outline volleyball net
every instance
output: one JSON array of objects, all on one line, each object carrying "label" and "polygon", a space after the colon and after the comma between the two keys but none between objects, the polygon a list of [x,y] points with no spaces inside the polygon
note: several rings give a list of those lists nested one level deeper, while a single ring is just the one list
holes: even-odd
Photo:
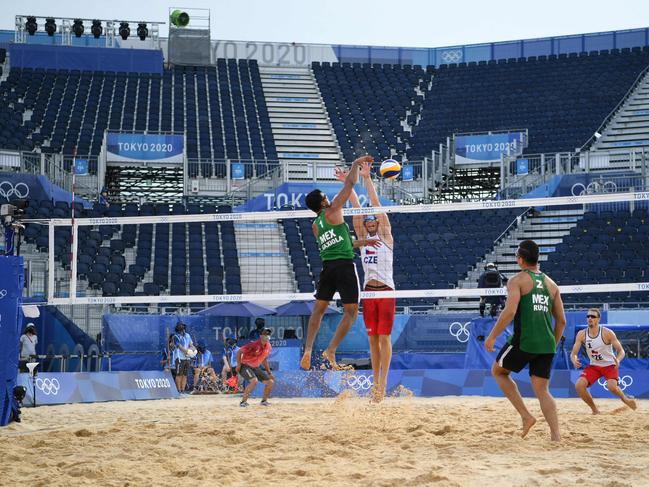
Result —
[{"label": "volleyball net", "polygon": [[[613,300],[646,302],[649,294],[649,245],[648,192],[627,192],[544,198],[351,208],[343,210],[351,230],[364,226],[367,215],[387,215],[394,241],[394,291],[363,291],[361,299],[394,297],[411,306],[436,306],[443,302],[474,300],[481,296],[506,296],[505,287],[478,287],[479,276],[488,262],[494,262],[505,278],[517,271],[515,252],[520,240],[533,239],[540,245],[540,267],[559,284],[563,295],[574,295],[573,301],[599,303]],[[48,256],[47,303],[54,305],[88,304],[201,307],[217,303],[246,301],[270,303],[312,299],[322,265],[312,228],[314,213],[308,210],[230,213],[230,212],[148,215],[25,221],[48,226]],[[61,242],[65,245],[67,234],[72,238],[70,259],[62,259]],[[375,255],[379,249],[366,245],[365,258]],[[359,256],[354,260],[362,280],[362,264]]]}]

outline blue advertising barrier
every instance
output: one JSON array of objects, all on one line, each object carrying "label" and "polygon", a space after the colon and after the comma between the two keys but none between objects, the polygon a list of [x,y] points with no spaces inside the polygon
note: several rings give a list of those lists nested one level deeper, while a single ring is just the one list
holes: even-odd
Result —
[{"label": "blue advertising barrier", "polygon": [[[112,370],[148,370],[160,368],[161,352],[169,335],[174,333],[175,326],[179,319],[177,316],[108,314],[103,316],[102,329],[104,351],[112,352]],[[213,365],[217,371],[222,366],[221,359],[224,349],[224,338],[236,336],[239,330],[247,333],[250,328],[251,319],[196,315],[181,317],[195,345],[203,340],[215,359]],[[273,332],[271,343],[273,350],[269,359],[274,370],[292,370],[299,368],[301,341],[296,339],[277,339],[277,328],[271,324],[266,324]],[[249,341],[241,339],[238,345],[243,345]],[[103,367],[108,367],[105,361]]]},{"label": "blue advertising barrier", "polygon": [[135,134],[121,133],[113,133],[109,132],[107,135],[107,147],[106,156],[108,162],[148,162],[178,164],[182,164],[184,157],[184,137],[180,135],[146,134],[140,133]]},{"label": "blue advertising barrier", "polygon": [[[235,212],[269,211],[288,206],[298,209],[307,209],[304,200],[309,192],[317,188],[327,195],[331,201],[342,189],[342,183],[324,183],[315,185],[310,183],[284,183],[271,192],[265,193],[254,198],[239,206],[234,209]],[[355,188],[362,206],[366,206],[369,201],[366,189],[360,185],[356,185]],[[380,201],[382,205],[394,205],[392,201],[380,197]],[[351,207],[351,203],[347,202],[346,207]]]},{"label": "blue advertising barrier", "polygon": [[11,43],[9,47],[12,68],[29,68],[60,69],[90,71],[106,71],[162,74],[163,68],[163,54],[161,50],[136,49],[122,49],[95,47],[90,50],[84,47],[62,46],[35,44],[21,44]]},{"label": "blue advertising barrier", "polygon": [[19,339],[22,333],[21,324],[21,298],[24,281],[24,264],[23,257],[0,256],[0,275],[3,279],[0,283],[0,426],[6,425],[11,420],[13,404],[13,390],[16,383],[16,376],[18,371],[19,351]]},{"label": "blue advertising barrier", "polygon": [[454,135],[455,157],[455,164],[460,165],[484,163],[489,163],[500,161],[501,155],[517,155],[522,153],[525,134],[522,132],[512,132],[508,133],[504,133],[473,135]]},{"label": "blue advertising barrier", "polygon": [[[474,395],[503,397],[502,392],[488,370],[480,369],[415,369],[411,370],[391,370],[388,375],[387,395],[398,395],[403,393],[403,387],[417,397],[431,397],[451,395]],[[315,371],[290,371],[274,373],[275,383],[272,394],[276,397],[334,397],[344,391],[352,391],[362,396],[369,394],[373,383],[371,371]],[[638,398],[649,398],[649,374],[635,370],[623,368],[620,371],[620,385],[626,393]],[[550,381],[550,389],[553,396],[559,398],[571,398],[578,397],[574,385],[581,371],[558,370],[553,372]],[[534,397],[527,369],[512,375],[523,397]],[[589,388],[594,398],[614,398],[601,381]],[[258,386],[252,395],[259,398],[262,393],[263,387]]]},{"label": "blue advertising barrier", "polygon": [[34,390],[37,405],[47,405],[128,400],[169,399],[178,397],[178,393],[170,371],[109,372],[75,373],[39,373],[34,380],[27,374],[19,374],[18,384],[25,386],[27,393],[24,401],[24,405],[34,405]]}]

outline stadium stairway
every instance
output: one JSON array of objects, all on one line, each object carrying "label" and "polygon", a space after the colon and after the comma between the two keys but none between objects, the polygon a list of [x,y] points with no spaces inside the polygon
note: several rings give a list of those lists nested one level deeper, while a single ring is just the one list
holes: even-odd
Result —
[{"label": "stadium stairway", "polygon": [[639,82],[607,125],[602,132],[602,137],[595,142],[591,150],[596,151],[601,150],[614,151],[618,149],[626,151],[633,148],[649,147],[649,69]]},{"label": "stadium stairway", "polygon": [[295,292],[295,276],[292,271],[286,243],[283,233],[278,222],[243,222],[234,224],[241,275],[242,293],[248,293],[289,292]]},{"label": "stadium stairway", "polygon": [[[509,231],[497,244],[491,252],[485,255],[484,259],[468,272],[466,278],[458,282],[457,288],[477,288],[479,277],[483,271],[486,263],[492,262],[496,264],[500,272],[507,277],[511,277],[520,270],[516,262],[515,253],[520,241],[528,239],[534,240],[540,247],[541,270],[543,270],[543,262],[548,260],[548,254],[555,251],[557,245],[563,241],[563,237],[569,234],[571,229],[583,218],[583,209],[559,210],[550,209],[533,215],[518,218]],[[461,298],[452,297],[439,301],[439,308],[446,311],[477,311],[479,307],[479,297]]]},{"label": "stadium stairway", "polygon": [[[333,165],[341,161],[341,153],[313,73],[310,68],[264,67],[260,67],[260,75],[278,155],[279,161],[313,160],[329,162]],[[307,178],[307,164],[302,170]]]}]

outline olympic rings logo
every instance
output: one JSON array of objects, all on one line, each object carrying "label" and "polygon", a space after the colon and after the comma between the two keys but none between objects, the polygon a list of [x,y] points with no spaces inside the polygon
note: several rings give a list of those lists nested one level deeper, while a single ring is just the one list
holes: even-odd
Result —
[{"label": "olympic rings logo", "polygon": [[[618,385],[623,392],[625,390],[633,384],[633,379],[631,375],[626,375],[619,378],[618,381]],[[604,388],[604,389],[608,390],[607,381],[603,376],[598,379],[598,384]]]},{"label": "olympic rings logo", "polygon": [[57,395],[60,389],[60,385],[59,380],[55,378],[51,379],[47,378],[42,379],[37,377],[36,382],[36,387],[40,390],[46,395]]},{"label": "olympic rings logo", "polygon": [[347,385],[355,391],[365,391],[370,389],[373,385],[373,381],[371,376],[362,375],[358,376],[354,375],[347,378]]},{"label": "olympic rings logo", "polygon": [[7,290],[5,289],[1,289],[0,292],[0,300],[7,296]]},{"label": "olympic rings logo", "polygon": [[462,51],[458,49],[454,50],[447,50],[442,53],[441,57],[444,62],[448,63],[452,63],[460,61],[462,58]]},{"label": "olympic rings logo", "polygon": [[461,323],[459,322],[452,322],[449,327],[449,333],[454,337],[461,343],[465,343],[468,342],[470,336],[470,332],[468,328],[470,322]]},{"label": "olympic rings logo", "polygon": [[617,192],[617,184],[612,181],[599,182],[601,181],[591,181],[587,186],[582,183],[575,183],[571,188],[571,192],[573,196],[580,196],[588,194],[609,193],[613,193]]},{"label": "olympic rings logo", "polygon": [[14,185],[12,182],[6,180],[0,183],[0,196],[8,199],[13,196],[22,199],[26,198],[29,194],[29,186],[23,182],[19,182]]}]

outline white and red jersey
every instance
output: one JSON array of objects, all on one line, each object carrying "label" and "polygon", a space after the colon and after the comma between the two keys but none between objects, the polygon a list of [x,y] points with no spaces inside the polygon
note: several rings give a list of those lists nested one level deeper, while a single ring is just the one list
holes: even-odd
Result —
[{"label": "white and red jersey", "polygon": [[594,337],[590,336],[588,327],[585,330],[585,347],[590,361],[590,365],[605,367],[615,364],[615,356],[613,352],[612,344],[606,344],[603,339],[602,335],[604,327],[599,326],[598,334]]},{"label": "white and red jersey", "polygon": [[392,289],[395,289],[393,277],[393,249],[380,239],[379,234],[373,236],[367,235],[366,240],[381,240],[381,245],[377,247],[365,246],[361,248],[361,257],[364,273],[364,282],[363,287],[365,287],[369,281],[376,280],[381,282]]}]

